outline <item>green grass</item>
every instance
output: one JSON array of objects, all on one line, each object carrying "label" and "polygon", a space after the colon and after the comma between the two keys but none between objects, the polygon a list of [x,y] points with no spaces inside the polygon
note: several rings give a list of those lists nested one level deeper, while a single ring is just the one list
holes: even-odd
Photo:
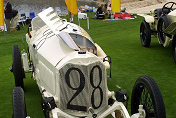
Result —
[{"label": "green grass", "polygon": [[[176,107],[176,91],[176,64],[174,63],[171,51],[171,47],[165,48],[160,45],[155,37],[152,37],[151,45],[150,48],[145,48],[141,46],[139,38],[139,29],[142,19],[143,18],[139,17],[134,20],[112,21],[104,21],[100,20],[90,19],[90,30],[87,30],[87,25],[85,20],[81,20],[81,26],[89,33],[93,40],[103,48],[107,55],[111,56],[112,60],[112,77],[111,81],[108,77],[108,85],[110,90],[117,91],[116,84],[127,90],[129,96],[131,96],[132,89],[136,79],[140,76],[144,75],[148,75],[154,78],[158,84],[162,93],[166,108],[167,118],[174,118],[176,115],[175,109]],[[0,89],[1,93],[0,108],[0,118],[8,118],[12,116],[12,91],[14,87],[14,81],[12,73],[10,73],[9,68],[12,63],[12,45],[16,44],[20,45],[21,49],[24,48],[20,40],[25,37],[25,33],[28,31],[26,27],[20,31],[16,31],[9,33],[0,33]],[[26,78],[28,78],[24,80],[25,86],[25,94],[27,106],[27,111],[31,118],[44,118],[41,108],[40,103],[40,95],[36,84],[34,80],[30,78],[31,74],[26,74]],[[129,108],[130,106],[130,100],[129,102]],[[92,14],[88,14],[91,15],[92,18]],[[77,21],[74,22],[77,23]]]},{"label": "green grass", "polygon": [[[9,68],[12,64],[12,49],[13,45],[18,45],[23,49],[24,47],[22,43],[22,40],[23,38],[24,40],[27,29],[25,26],[21,31],[16,31],[9,33],[5,33],[5,35],[2,31],[0,34],[0,76],[1,74],[0,81],[0,89],[1,93],[0,108],[0,118],[10,118],[12,115],[12,96],[13,88],[15,87],[13,75],[9,70]],[[40,95],[36,84],[34,80],[30,78],[31,74],[26,74],[26,78],[28,78],[24,80],[25,90],[25,94],[27,106],[27,111],[31,118],[44,118],[40,103]]]}]

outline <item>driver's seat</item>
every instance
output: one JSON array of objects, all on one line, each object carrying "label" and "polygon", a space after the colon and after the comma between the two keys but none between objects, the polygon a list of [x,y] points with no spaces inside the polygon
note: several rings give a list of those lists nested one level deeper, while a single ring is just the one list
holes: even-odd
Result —
[{"label": "driver's seat", "polygon": [[[158,8],[160,9],[155,9],[154,14],[155,12],[155,16],[158,20],[162,14],[162,8]],[[167,14],[171,11],[168,9],[164,9],[164,13]]]}]

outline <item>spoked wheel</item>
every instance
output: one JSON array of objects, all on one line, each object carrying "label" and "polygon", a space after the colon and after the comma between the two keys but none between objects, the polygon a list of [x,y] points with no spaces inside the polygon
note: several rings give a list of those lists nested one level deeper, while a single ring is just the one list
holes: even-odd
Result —
[{"label": "spoked wheel", "polygon": [[20,48],[19,49],[18,45],[15,45],[12,50],[13,62],[12,66],[12,70],[14,75],[15,81],[15,85],[16,87],[19,86],[24,89],[24,85],[23,78],[25,78],[25,74],[24,71],[21,57]]},{"label": "spoked wheel", "polygon": [[165,16],[160,17],[160,19],[159,19],[157,28],[158,32],[158,36],[160,44],[163,45],[165,42],[167,34],[164,33],[164,30],[168,27],[170,23],[168,18],[165,14]]},{"label": "spoked wheel", "polygon": [[172,43],[172,53],[173,55],[174,61],[176,64],[176,36],[174,36]]},{"label": "spoked wheel", "polygon": [[151,46],[150,45],[151,39],[151,30],[149,25],[146,21],[142,21],[140,28],[140,38],[142,46],[147,47]]},{"label": "spoked wheel", "polygon": [[27,114],[26,109],[25,101],[23,89],[20,87],[15,87],[13,90],[13,114],[12,118],[26,118]]},{"label": "spoked wheel", "polygon": [[146,113],[146,118],[166,118],[165,109],[165,107],[160,90],[158,86],[152,78],[147,76],[144,76],[137,79],[133,88],[131,100],[131,113],[133,114],[138,113],[139,105],[143,105],[143,107]]}]

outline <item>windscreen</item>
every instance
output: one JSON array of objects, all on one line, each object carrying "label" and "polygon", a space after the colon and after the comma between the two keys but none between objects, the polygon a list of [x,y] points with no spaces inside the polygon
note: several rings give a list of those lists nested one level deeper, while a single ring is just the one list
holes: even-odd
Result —
[{"label": "windscreen", "polygon": [[96,55],[97,53],[97,51],[96,47],[90,40],[83,36],[82,35],[70,33],[71,34],[69,34],[78,47],[82,50],[86,50]]}]

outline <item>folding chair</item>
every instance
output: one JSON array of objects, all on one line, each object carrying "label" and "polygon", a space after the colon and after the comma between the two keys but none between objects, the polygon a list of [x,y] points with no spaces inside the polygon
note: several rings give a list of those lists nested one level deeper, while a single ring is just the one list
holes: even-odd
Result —
[{"label": "folding chair", "polygon": [[34,12],[30,12],[29,15],[29,16],[32,20],[35,16],[35,13]]},{"label": "folding chair", "polygon": [[80,23],[79,19],[87,19],[87,24],[89,30],[89,16],[88,18],[86,13],[78,13],[78,19],[79,25],[80,27]]},{"label": "folding chair", "polygon": [[25,24],[26,20],[26,16],[25,13],[22,13],[19,18],[19,19],[18,23],[23,25],[23,27],[26,23]]}]

